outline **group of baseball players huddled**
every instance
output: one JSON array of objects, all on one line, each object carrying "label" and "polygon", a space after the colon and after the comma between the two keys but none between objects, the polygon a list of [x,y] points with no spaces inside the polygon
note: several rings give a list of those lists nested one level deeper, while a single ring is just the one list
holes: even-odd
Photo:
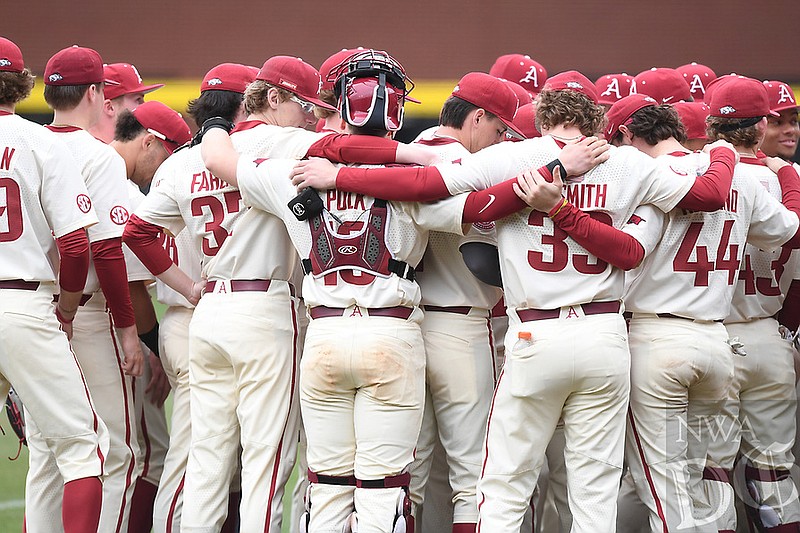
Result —
[{"label": "group of baseball players huddled", "polygon": [[[187,110],[198,129],[194,136],[181,114],[144,95],[163,86],[145,84],[131,63],[106,64],[93,49],[72,46],[52,55],[42,76],[53,123],[42,127],[13,113],[35,83],[16,44],[0,37],[0,389],[30,448],[25,500],[26,532],[268,532],[291,532],[368,533],[471,532],[800,532],[800,500],[794,478],[796,333],[800,317],[800,167],[791,163],[800,137],[797,100],[788,84],[733,75],[719,76],[701,64],[603,76],[594,83],[575,70],[548,76],[544,67],[524,54],[501,55],[489,71],[466,73],[442,107],[439,122],[408,145],[395,141],[413,85],[401,64],[385,51],[359,48],[337,51],[317,69],[294,56],[271,56],[261,68],[226,62],[209,70]],[[169,432],[163,406],[171,392],[173,405]],[[293,490],[284,490],[295,467],[301,476]],[[158,322],[151,295],[167,307]]]}]

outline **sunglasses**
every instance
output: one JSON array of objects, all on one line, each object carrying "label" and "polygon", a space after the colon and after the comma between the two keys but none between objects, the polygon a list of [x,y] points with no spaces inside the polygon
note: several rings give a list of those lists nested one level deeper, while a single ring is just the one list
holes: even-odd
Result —
[{"label": "sunglasses", "polygon": [[289,99],[294,102],[298,104],[306,114],[313,114],[315,108],[315,104],[305,101],[301,99],[296,96],[292,95]]}]

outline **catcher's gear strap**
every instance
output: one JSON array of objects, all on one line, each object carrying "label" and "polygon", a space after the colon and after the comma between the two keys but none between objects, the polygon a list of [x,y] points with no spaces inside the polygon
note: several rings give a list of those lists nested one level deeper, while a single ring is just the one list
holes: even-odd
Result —
[{"label": "catcher's gear strap", "polygon": [[385,236],[388,226],[388,209],[386,200],[376,199],[369,210],[368,220],[365,227],[351,235],[342,235],[331,231],[325,219],[326,214],[320,213],[308,219],[312,235],[312,244],[310,258],[303,260],[304,272],[319,277],[338,270],[347,269],[359,270],[376,276],[387,277],[392,273],[411,281],[415,280],[415,269],[406,263],[392,258],[386,246]]},{"label": "catcher's gear strap", "polygon": [[760,469],[748,465],[745,468],[745,479],[751,479],[763,482],[776,482],[781,481],[790,477],[790,473],[789,470],[779,468],[777,469]]},{"label": "catcher's gear strap", "polygon": [[384,478],[375,480],[366,480],[356,479],[356,485],[359,488],[399,488],[397,487],[407,488],[410,482],[411,477],[410,473],[405,473],[393,476],[388,476]]},{"label": "catcher's gear strap", "polygon": [[334,476],[319,474],[314,472],[309,469],[308,472],[308,479],[310,483],[318,483],[330,485],[347,486],[357,486],[357,479],[353,476]]}]

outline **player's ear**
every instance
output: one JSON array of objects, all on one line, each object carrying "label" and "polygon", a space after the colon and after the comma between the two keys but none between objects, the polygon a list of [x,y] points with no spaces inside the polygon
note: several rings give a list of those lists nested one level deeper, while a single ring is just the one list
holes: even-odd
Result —
[{"label": "player's ear", "polygon": [[114,107],[112,102],[109,98],[104,100],[103,108],[103,112],[105,115],[113,117],[115,113]]},{"label": "player's ear", "polygon": [[480,121],[484,119],[486,114],[485,110],[481,108],[477,108],[474,113],[472,117],[472,121],[474,125],[476,125],[480,123]]},{"label": "player's ear", "polygon": [[159,143],[159,140],[153,134],[149,132],[145,132],[145,134],[141,136],[141,148],[145,151],[151,148],[155,143]]},{"label": "player's ear", "polygon": [[277,109],[279,104],[281,101],[279,92],[277,88],[272,87],[268,89],[267,98],[269,105],[271,109]]}]

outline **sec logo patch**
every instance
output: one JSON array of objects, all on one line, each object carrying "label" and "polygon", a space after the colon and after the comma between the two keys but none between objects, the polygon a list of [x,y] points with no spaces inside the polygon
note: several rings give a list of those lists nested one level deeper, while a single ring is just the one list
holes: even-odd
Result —
[{"label": "sec logo patch", "polygon": [[91,210],[92,206],[91,200],[88,196],[84,194],[79,194],[76,199],[76,203],[82,213],[87,213]]},{"label": "sec logo patch", "polygon": [[117,225],[123,225],[127,223],[129,216],[128,211],[124,207],[120,206],[114,206],[110,211],[109,215],[112,222]]}]

